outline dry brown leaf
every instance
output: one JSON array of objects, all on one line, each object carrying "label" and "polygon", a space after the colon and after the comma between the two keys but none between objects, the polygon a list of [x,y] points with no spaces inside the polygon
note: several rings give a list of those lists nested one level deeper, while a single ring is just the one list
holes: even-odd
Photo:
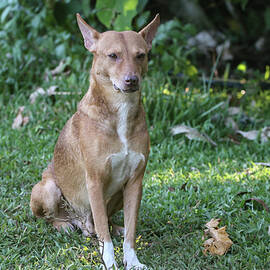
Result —
[{"label": "dry brown leaf", "polygon": [[212,219],[207,223],[205,225],[208,229],[213,228],[217,228],[220,221],[220,219]]},{"label": "dry brown leaf", "polygon": [[51,74],[54,76],[59,74],[63,72],[66,66],[66,64],[64,60],[61,60],[58,65],[59,66],[55,67],[52,71],[51,69]]},{"label": "dry brown leaf", "polygon": [[25,107],[24,106],[20,106],[22,107],[19,107],[17,116],[15,118],[12,125],[12,129],[18,129],[23,126],[27,124],[29,121],[29,117],[27,116],[24,117],[22,113],[23,113]]},{"label": "dry brown leaf", "polygon": [[54,86],[50,86],[47,90],[46,93],[48,96],[55,95],[56,94],[55,90],[59,87],[55,85],[52,85]]},{"label": "dry brown leaf", "polygon": [[227,236],[229,236],[226,231],[226,226],[222,227],[223,228],[218,228],[218,225],[220,221],[220,219],[212,219],[205,225],[207,228],[205,231],[205,236],[210,236],[210,238],[204,242],[204,248],[203,252],[206,256],[208,251],[213,255],[223,255],[226,253],[233,243],[229,237]]},{"label": "dry brown leaf", "polygon": [[[258,137],[259,133],[259,131],[257,130],[253,130],[245,132],[240,130],[238,130],[237,133],[242,135],[244,137],[250,140],[254,140]],[[268,125],[261,130],[260,139],[262,143],[267,143],[270,138],[270,128]]]},{"label": "dry brown leaf", "polygon": [[270,137],[270,127],[265,127],[262,129],[261,136],[261,142],[264,143],[268,141]]},{"label": "dry brown leaf", "polygon": [[23,122],[23,118],[22,113],[24,109],[24,106],[23,106],[19,108],[18,113],[14,120],[12,125],[12,129],[17,129],[21,126]]},{"label": "dry brown leaf", "polygon": [[26,123],[27,125],[30,119],[28,116],[24,116],[26,117],[23,117],[23,127],[24,125],[25,127]]},{"label": "dry brown leaf", "polygon": [[29,100],[30,98],[30,103],[33,104],[38,96],[41,95],[45,95],[46,93],[46,91],[42,88],[40,87],[38,88],[30,95]]},{"label": "dry brown leaf", "polygon": [[54,86],[50,86],[47,90],[44,90],[44,89],[40,87],[38,88],[30,95],[29,100],[30,98],[30,103],[33,104],[36,100],[38,96],[42,96],[47,95],[47,96],[56,95],[56,94],[55,90],[59,87],[55,85],[52,85]]},{"label": "dry brown leaf", "polygon": [[249,140],[255,140],[257,137],[259,133],[259,131],[255,130],[253,130],[245,132],[240,130],[239,130],[236,132]]},{"label": "dry brown leaf", "polygon": [[184,125],[180,125],[173,127],[171,130],[172,134],[175,135],[183,133],[187,133],[192,131],[195,129],[186,126]]},{"label": "dry brown leaf", "polygon": [[208,142],[214,146],[218,146],[217,145],[210,137],[205,134],[199,132],[197,129],[189,127],[185,125],[180,125],[173,127],[171,130],[172,134],[175,135],[184,133],[187,138],[191,140],[197,140],[204,141]]}]

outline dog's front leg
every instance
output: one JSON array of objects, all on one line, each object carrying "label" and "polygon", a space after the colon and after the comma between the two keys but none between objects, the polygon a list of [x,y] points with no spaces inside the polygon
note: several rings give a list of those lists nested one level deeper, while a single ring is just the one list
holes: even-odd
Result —
[{"label": "dog's front leg", "polygon": [[139,262],[135,250],[136,228],[137,221],[138,215],[142,194],[142,182],[143,174],[136,179],[129,181],[126,186],[124,190],[124,217],[125,235],[124,244],[123,242],[124,262],[125,268],[126,270],[133,269],[147,269],[147,267]]},{"label": "dog's front leg", "polygon": [[107,211],[104,199],[103,185],[101,179],[90,179],[90,177],[87,177],[87,185],[92,214],[93,216],[95,228],[98,238],[100,242],[100,253],[101,251],[103,261],[107,270],[118,269],[117,264],[114,257],[114,249],[112,241],[110,236],[109,229]]}]

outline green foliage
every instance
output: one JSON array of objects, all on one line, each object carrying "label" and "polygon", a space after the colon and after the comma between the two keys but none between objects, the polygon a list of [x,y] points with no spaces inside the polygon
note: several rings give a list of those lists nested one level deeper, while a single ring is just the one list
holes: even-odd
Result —
[{"label": "green foliage", "polygon": [[240,4],[242,9],[245,10],[246,7],[249,1],[250,0],[230,0],[229,1],[233,3],[231,4]]},{"label": "green foliage", "polygon": [[137,8],[138,0],[122,0],[118,1],[114,0],[113,1],[109,0],[97,0],[96,4],[97,14],[98,19],[109,29],[113,28],[118,31],[129,30],[131,30],[131,26],[132,20],[137,13],[136,6]]},{"label": "green foliage", "polygon": [[195,29],[192,25],[188,24],[183,25],[177,19],[166,22],[159,27],[157,34],[153,42],[153,46],[152,53],[154,56],[150,63],[150,66],[159,66],[165,72],[172,72],[173,74],[177,74],[181,72],[191,77],[197,74],[197,68],[189,62],[188,57],[192,52],[192,50],[186,48],[186,43],[188,37],[195,33]]},{"label": "green foliage", "polygon": [[265,30],[268,31],[270,30],[270,6],[268,6],[265,11],[264,14],[265,26]]},{"label": "green foliage", "polygon": [[[0,68],[0,87],[2,92],[13,92],[17,91],[23,87],[28,90],[32,90],[32,88],[43,83],[44,79],[44,72],[46,68],[51,68],[57,65],[60,59],[64,59],[68,55],[74,59],[78,57],[78,52],[83,52],[79,42],[75,42],[71,32],[66,30],[57,23],[52,9],[44,5],[42,1],[37,1],[36,5],[31,4],[27,1],[12,0],[1,2],[0,8],[1,17],[0,26],[1,29],[0,34],[0,42],[1,48],[0,56],[2,64]],[[75,15],[73,13],[73,30],[76,26]]]}]

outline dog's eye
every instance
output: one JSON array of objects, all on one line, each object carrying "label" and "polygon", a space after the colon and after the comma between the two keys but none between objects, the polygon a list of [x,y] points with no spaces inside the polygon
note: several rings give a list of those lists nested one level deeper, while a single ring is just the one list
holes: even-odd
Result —
[{"label": "dog's eye", "polygon": [[145,54],[143,53],[141,53],[137,55],[136,58],[140,60],[143,60],[145,58]]},{"label": "dog's eye", "polygon": [[117,55],[114,53],[112,53],[108,55],[109,57],[113,59],[117,59]]}]

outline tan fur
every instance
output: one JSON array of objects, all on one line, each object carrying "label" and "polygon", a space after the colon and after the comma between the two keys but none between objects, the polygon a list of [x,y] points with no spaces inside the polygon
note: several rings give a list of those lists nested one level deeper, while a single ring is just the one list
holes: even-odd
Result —
[{"label": "tan fur", "polygon": [[[135,230],[142,192],[142,181],[149,153],[149,137],[146,124],[144,110],[140,100],[141,96],[140,85],[143,76],[147,70],[147,54],[151,46],[152,40],[159,24],[159,16],[139,33],[131,31],[119,32],[111,31],[99,33],[88,25],[77,15],[78,23],[84,39],[85,46],[94,56],[91,72],[90,86],[88,91],[79,104],[77,112],[69,119],[61,132],[56,144],[52,161],[43,174],[42,181],[35,185],[32,191],[30,205],[35,216],[45,218],[55,226],[58,230],[70,228],[74,225],[79,226],[85,235],[96,233],[101,241],[111,242],[109,230],[109,218],[124,206],[125,228],[125,241],[132,250],[135,244]],[[107,259],[111,256],[109,252],[105,257],[105,263],[106,267],[116,266],[113,258]],[[126,78],[132,77],[138,77],[138,85],[130,86]],[[140,269],[140,263],[134,264],[130,258],[125,258],[127,267],[136,266]],[[118,59],[108,56],[115,53]],[[146,55],[142,59],[137,56],[142,54]],[[129,92],[124,91],[133,91],[137,86],[139,91]]]}]

